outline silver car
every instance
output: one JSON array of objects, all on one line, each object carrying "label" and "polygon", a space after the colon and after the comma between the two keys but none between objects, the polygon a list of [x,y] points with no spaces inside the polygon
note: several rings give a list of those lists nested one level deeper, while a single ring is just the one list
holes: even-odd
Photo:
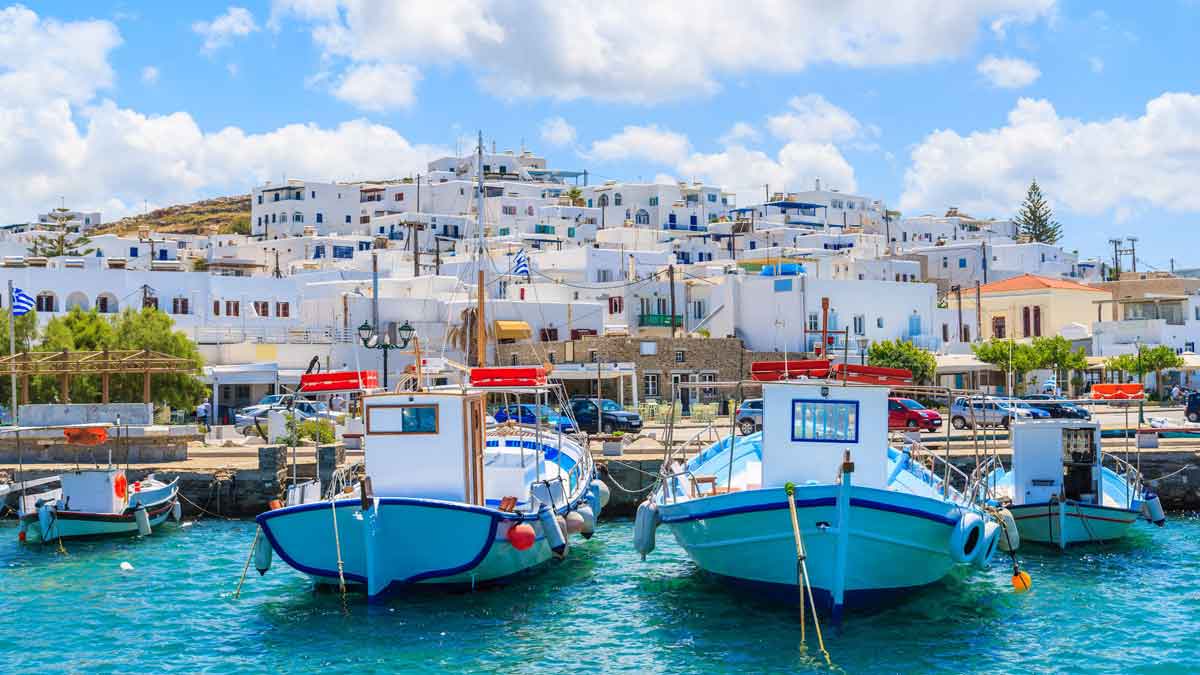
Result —
[{"label": "silver car", "polygon": [[763,401],[761,398],[744,400],[741,405],[737,410],[735,416],[739,431],[744,435],[748,435],[753,433],[762,427],[763,414]]},{"label": "silver car", "polygon": [[950,411],[950,420],[953,427],[960,430],[976,426],[983,427],[997,427],[1008,428],[1012,419],[1030,417],[1030,413],[1002,399],[973,397],[958,397],[953,401]]}]

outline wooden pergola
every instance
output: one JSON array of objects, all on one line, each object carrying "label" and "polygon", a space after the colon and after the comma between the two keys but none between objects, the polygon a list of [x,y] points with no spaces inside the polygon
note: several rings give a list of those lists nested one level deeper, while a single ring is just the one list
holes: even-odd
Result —
[{"label": "wooden pergola", "polygon": [[29,377],[34,376],[56,376],[60,378],[60,389],[62,402],[70,402],[70,379],[74,376],[99,375],[102,383],[102,403],[109,403],[110,377],[114,375],[141,374],[143,378],[143,402],[151,403],[151,374],[181,374],[194,373],[198,370],[190,360],[149,350],[62,351],[56,352],[24,352],[0,358],[0,376],[15,376],[21,379],[21,403],[29,403]]}]

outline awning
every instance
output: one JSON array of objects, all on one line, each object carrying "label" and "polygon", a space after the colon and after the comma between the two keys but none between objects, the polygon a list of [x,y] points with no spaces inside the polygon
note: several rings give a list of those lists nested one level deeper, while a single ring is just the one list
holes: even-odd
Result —
[{"label": "awning", "polygon": [[532,335],[532,331],[528,323],[523,321],[497,320],[494,323],[495,337],[500,340],[512,340],[529,339]]}]

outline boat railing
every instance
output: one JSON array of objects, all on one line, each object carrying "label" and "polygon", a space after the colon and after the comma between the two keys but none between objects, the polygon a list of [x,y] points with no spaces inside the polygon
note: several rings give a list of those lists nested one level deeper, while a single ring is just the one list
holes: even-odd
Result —
[{"label": "boat railing", "polygon": [[1119,475],[1123,477],[1131,488],[1131,494],[1140,493],[1143,485],[1143,478],[1140,472],[1134,465],[1114,454],[1110,453],[1102,453],[1101,466],[1107,461],[1111,462],[1113,470]]},{"label": "boat railing", "polygon": [[346,493],[347,488],[352,488],[359,478],[365,471],[365,463],[360,461],[353,464],[340,467],[334,471],[330,479],[330,483],[325,489],[325,499],[330,500],[336,499]]},{"label": "boat railing", "polygon": [[945,497],[955,501],[969,503],[979,492],[981,480],[977,476],[967,474],[945,458],[925,447],[920,441],[913,440],[908,442],[908,449],[912,462],[924,471],[915,474]]},{"label": "boat railing", "polygon": [[[579,447],[579,461],[566,471],[565,476],[569,481],[573,476],[576,480],[576,485],[580,485],[585,478],[592,475],[594,461],[583,442],[575,435],[565,433],[540,430],[537,426],[510,422],[503,422],[491,428],[491,433],[497,436],[510,437],[522,440],[532,440],[539,445],[543,442],[548,440],[567,439]],[[558,442],[559,452],[563,443]],[[537,453],[541,452],[539,448],[535,453],[535,458]]]}]

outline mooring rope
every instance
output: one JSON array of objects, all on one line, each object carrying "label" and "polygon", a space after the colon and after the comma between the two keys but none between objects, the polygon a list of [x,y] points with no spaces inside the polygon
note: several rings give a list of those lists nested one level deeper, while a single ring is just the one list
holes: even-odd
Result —
[{"label": "mooring rope", "polygon": [[250,548],[250,551],[245,562],[238,585],[233,596],[234,599],[238,599],[247,574],[250,563],[255,553],[258,542],[262,532],[261,526],[256,529],[256,533]]},{"label": "mooring rope", "polygon": [[332,498],[330,502],[337,560],[337,564],[339,583],[339,590],[344,599],[346,592],[346,586],[344,576],[344,564],[340,547],[340,538],[337,520],[336,503]]},{"label": "mooring rope", "polygon": [[[833,667],[831,657],[824,644],[811,585],[808,574],[806,562],[806,555],[799,526],[794,494],[794,484],[789,482],[784,486],[788,501],[792,527],[796,545],[797,565],[797,584],[800,590],[801,620],[801,641],[805,642],[805,615],[804,602],[806,589],[813,616],[814,627],[817,635],[819,648],[829,667]],[[839,527],[845,527],[843,522]]]},{"label": "mooring rope", "polygon": [[181,499],[191,505],[203,514],[226,520],[238,520],[233,518],[209,511],[188,498],[180,490],[176,494]]}]

